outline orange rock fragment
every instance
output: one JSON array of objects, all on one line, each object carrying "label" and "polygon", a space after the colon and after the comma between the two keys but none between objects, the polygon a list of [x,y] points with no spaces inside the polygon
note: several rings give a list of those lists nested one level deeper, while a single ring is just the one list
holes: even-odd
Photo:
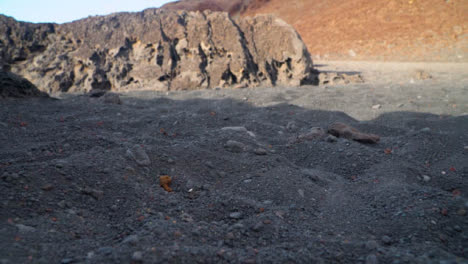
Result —
[{"label": "orange rock fragment", "polygon": [[171,180],[172,181],[171,177],[167,175],[162,175],[164,176],[160,176],[160,186],[164,188],[163,189],[167,191],[167,192],[171,192],[173,191],[171,187],[170,189]]}]

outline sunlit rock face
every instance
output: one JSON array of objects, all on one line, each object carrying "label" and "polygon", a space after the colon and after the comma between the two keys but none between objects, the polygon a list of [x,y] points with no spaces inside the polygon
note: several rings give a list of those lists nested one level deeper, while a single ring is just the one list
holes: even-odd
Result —
[{"label": "sunlit rock face", "polygon": [[28,79],[40,89],[47,92],[85,92],[96,89],[117,91],[145,89],[156,90],[186,90],[221,87],[249,87],[273,85],[296,85],[312,83],[317,79],[310,56],[300,37],[292,27],[281,20],[272,16],[260,16],[249,18],[232,19],[227,13],[206,11],[202,12],[192,12],[149,9],[138,13],[119,13],[106,16],[92,17],[65,24],[36,24],[20,22],[8,17],[0,16],[0,69],[18,74]]}]

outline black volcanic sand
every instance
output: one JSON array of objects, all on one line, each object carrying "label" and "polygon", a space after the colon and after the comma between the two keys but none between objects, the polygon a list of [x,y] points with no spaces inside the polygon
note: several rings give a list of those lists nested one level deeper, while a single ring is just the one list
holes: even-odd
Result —
[{"label": "black volcanic sand", "polygon": [[[388,112],[368,121],[359,121],[341,112],[321,110],[289,104],[278,88],[259,88],[258,93],[268,93],[272,99],[263,107],[245,98],[253,89],[162,93],[154,92],[134,92],[121,95],[122,105],[104,103],[102,99],[79,95],[62,95],[61,100],[45,99],[9,99],[0,101],[0,263],[305,263],[466,263],[468,255],[468,147],[468,117],[409,112]],[[341,122],[354,126],[363,132],[381,135],[381,141],[373,146],[339,138],[297,140],[298,136],[306,133],[313,127],[325,128],[333,122]],[[166,192],[159,184],[160,175],[171,175],[173,192]],[[150,160],[149,166],[135,154],[135,148],[143,148]],[[305,94],[321,87],[292,88],[290,94]]]}]

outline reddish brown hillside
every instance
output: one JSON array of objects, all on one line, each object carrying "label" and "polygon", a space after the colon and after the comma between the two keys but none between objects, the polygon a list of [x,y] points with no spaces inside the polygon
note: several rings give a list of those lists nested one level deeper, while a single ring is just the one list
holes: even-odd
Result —
[{"label": "reddish brown hillside", "polygon": [[239,11],[244,16],[248,16],[263,13],[274,13],[295,27],[306,43],[311,53],[315,58],[338,59],[366,59],[389,60],[434,61],[468,61],[468,1],[464,0],[335,0],[292,0],[288,1],[278,0],[239,0],[235,1],[223,0],[203,0],[199,1],[183,1],[172,5],[183,10],[191,4],[191,10],[198,9],[224,10],[235,14]]}]

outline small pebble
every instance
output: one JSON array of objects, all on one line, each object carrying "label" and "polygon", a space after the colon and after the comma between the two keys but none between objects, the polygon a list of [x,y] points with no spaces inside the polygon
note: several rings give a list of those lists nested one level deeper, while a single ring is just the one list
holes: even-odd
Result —
[{"label": "small pebble", "polygon": [[127,244],[136,245],[138,243],[139,239],[137,235],[131,235],[127,237],[122,241],[122,243]]},{"label": "small pebble", "polygon": [[102,247],[97,250],[98,254],[109,255],[113,253],[114,249],[113,247],[107,246],[106,247]]},{"label": "small pebble", "polygon": [[366,259],[366,264],[378,264],[378,260],[377,257],[373,254],[371,254],[367,256]]},{"label": "small pebble", "polygon": [[229,217],[233,219],[240,219],[242,216],[243,215],[239,212],[232,212],[234,213],[230,213]]},{"label": "small pebble", "polygon": [[61,200],[61,201],[57,203],[58,206],[63,209],[64,208],[66,207],[66,201],[65,200]]},{"label": "small pebble", "polygon": [[254,151],[254,153],[257,155],[261,155],[259,156],[263,155],[267,155],[267,151],[265,149],[261,148],[256,148]]},{"label": "small pebble", "polygon": [[377,248],[378,247],[378,243],[374,240],[369,240],[366,244],[366,248],[370,250],[373,250]]},{"label": "small pebble", "polygon": [[442,242],[446,242],[448,238],[447,237],[445,234],[439,234],[439,238],[441,241]]},{"label": "small pebble", "polygon": [[151,161],[148,155],[144,149],[141,145],[135,144],[131,149],[127,149],[126,156],[127,154],[127,157],[134,159],[138,165],[143,166],[149,166],[151,163]]},{"label": "small pebble", "polygon": [[297,122],[291,121],[286,125],[286,129],[292,132],[293,132],[297,131],[298,127],[296,123]]},{"label": "small pebble", "polygon": [[382,237],[382,242],[387,245],[390,245],[392,241],[390,237],[385,235],[385,236]]},{"label": "small pebble", "polygon": [[420,130],[422,132],[429,132],[432,130],[428,127],[426,127]]},{"label": "small pebble", "polygon": [[186,222],[193,222],[193,219],[191,215],[187,213],[183,213],[181,216],[181,219]]},{"label": "small pebble", "polygon": [[465,209],[459,209],[457,212],[457,214],[461,216],[465,216],[467,212],[466,211]]},{"label": "small pebble", "polygon": [[139,262],[143,260],[143,252],[139,251],[137,251],[133,253],[132,256],[132,260],[135,261]]},{"label": "small pebble", "polygon": [[337,137],[333,136],[334,135],[329,135],[326,137],[326,141],[330,143],[333,143],[338,141]]},{"label": "small pebble", "polygon": [[305,197],[304,190],[302,189],[298,189],[298,192],[300,196],[304,198]]},{"label": "small pebble", "polygon": [[242,143],[237,141],[232,140],[228,140],[224,146],[225,149],[229,151],[235,153],[239,153],[243,151],[245,147],[246,146]]},{"label": "small pebble", "polygon": [[27,233],[36,231],[36,228],[29,226],[28,226],[21,224],[16,224],[16,228],[17,227],[19,232],[22,233]]},{"label": "small pebble", "polygon": [[422,178],[424,182],[429,182],[431,179],[431,177],[427,175],[423,175]]},{"label": "small pebble", "polygon": [[64,264],[69,264],[74,262],[74,259],[70,258],[65,258],[61,260],[61,263]]},{"label": "small pebble", "polygon": [[381,108],[381,105],[379,104],[375,105],[373,105],[372,108],[373,110],[377,110]]},{"label": "small pebble", "polygon": [[261,231],[262,227],[263,229],[264,223],[262,222],[257,222],[253,227],[252,225],[252,230],[256,232],[257,232]]},{"label": "small pebble", "polygon": [[50,191],[54,189],[54,186],[51,184],[47,184],[41,187],[41,189],[45,191]]}]

